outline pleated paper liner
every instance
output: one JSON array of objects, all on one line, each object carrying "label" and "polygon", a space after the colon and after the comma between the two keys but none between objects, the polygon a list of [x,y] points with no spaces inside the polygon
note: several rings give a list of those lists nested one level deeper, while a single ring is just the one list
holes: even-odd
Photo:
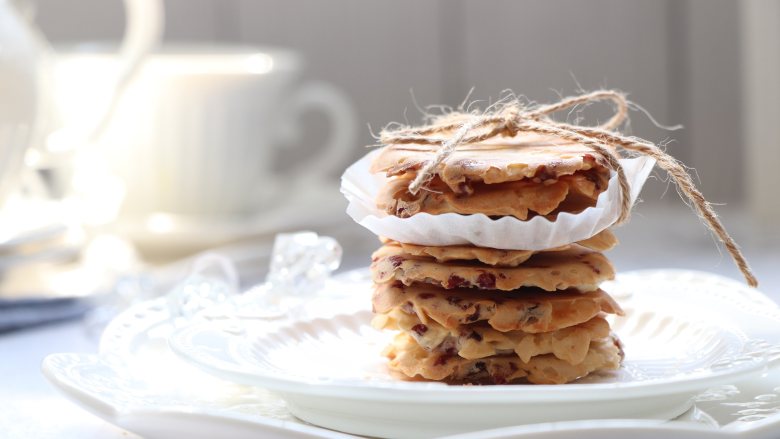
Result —
[{"label": "pleated paper liner", "polygon": [[[525,221],[509,216],[493,219],[483,214],[464,215],[452,213],[435,215],[419,213],[407,218],[395,217],[377,208],[375,200],[378,192],[388,179],[383,173],[373,174],[369,172],[370,163],[380,151],[376,150],[369,153],[348,168],[341,178],[341,191],[349,201],[347,212],[355,221],[377,235],[402,242],[434,246],[459,245],[468,244],[484,247],[513,250],[543,250],[586,239],[609,227],[616,221],[620,213],[620,197],[616,174],[613,170],[607,190],[598,196],[596,205],[576,214],[561,212],[553,222],[540,215]],[[637,158],[620,159],[631,187],[631,202],[635,202],[655,163],[654,159],[645,156]]]}]

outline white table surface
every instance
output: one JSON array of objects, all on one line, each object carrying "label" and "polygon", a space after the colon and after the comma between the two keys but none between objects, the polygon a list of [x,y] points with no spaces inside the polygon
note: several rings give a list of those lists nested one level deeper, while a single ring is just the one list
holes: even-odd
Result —
[{"label": "white table surface", "polygon": [[79,321],[44,326],[0,336],[0,438],[118,438],[129,439],[137,436],[114,426],[83,410],[67,400],[49,384],[40,372],[40,363],[48,353],[65,352],[95,353],[97,349],[97,341],[88,338],[84,325]]},{"label": "white table surface", "polygon": [[[0,438],[136,438],[134,434],[117,428],[81,409],[60,395],[40,374],[40,363],[47,354],[60,352],[96,353],[97,339],[88,335],[82,322],[68,322],[0,335]],[[712,239],[689,210],[677,210],[673,213],[640,208],[629,225],[617,230],[622,243],[610,252],[609,256],[619,271],[648,268],[680,268],[704,270],[739,279],[739,275],[726,254],[719,254]],[[759,239],[750,235],[750,228],[736,217],[727,217],[725,223],[743,245],[761,283],[760,290],[776,301],[780,302],[780,251],[775,236],[770,239]],[[345,245],[344,269],[367,265],[370,253],[378,244],[374,236],[347,222],[344,229],[320,231],[336,237]]]}]

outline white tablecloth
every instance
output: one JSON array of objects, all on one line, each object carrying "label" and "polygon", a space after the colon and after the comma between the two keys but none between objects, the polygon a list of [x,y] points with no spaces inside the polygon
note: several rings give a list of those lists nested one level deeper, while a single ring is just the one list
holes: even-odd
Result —
[{"label": "white tablecloth", "polygon": [[57,352],[70,352],[93,353],[97,351],[97,341],[89,338],[82,323],[76,321],[0,335],[0,437],[33,439],[40,438],[84,439],[89,438],[115,438],[130,439],[138,436],[118,428],[83,410],[63,397],[57,390],[50,385],[40,372],[40,363],[47,354]]}]

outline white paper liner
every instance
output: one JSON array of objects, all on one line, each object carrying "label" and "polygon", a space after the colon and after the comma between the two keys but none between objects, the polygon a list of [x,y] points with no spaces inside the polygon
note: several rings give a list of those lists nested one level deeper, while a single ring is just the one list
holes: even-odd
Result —
[{"label": "white paper liner", "polygon": [[[376,150],[369,153],[349,167],[341,177],[341,191],[349,201],[347,212],[351,218],[377,235],[406,243],[435,246],[470,244],[477,246],[513,250],[543,250],[586,239],[609,227],[618,219],[620,212],[620,198],[616,172],[612,171],[608,189],[599,195],[596,206],[588,208],[578,214],[560,213],[554,222],[542,216],[537,216],[525,222],[509,215],[495,220],[483,214],[464,215],[453,213],[437,214],[419,213],[407,218],[392,216],[377,208],[375,200],[378,192],[388,179],[384,173],[370,174],[369,169],[372,160],[380,151]],[[620,159],[630,185],[632,206],[656,161],[651,157]]]}]

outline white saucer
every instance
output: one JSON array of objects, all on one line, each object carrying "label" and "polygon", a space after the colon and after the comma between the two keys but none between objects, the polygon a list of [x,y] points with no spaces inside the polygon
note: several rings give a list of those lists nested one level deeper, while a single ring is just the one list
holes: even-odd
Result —
[{"label": "white saucer", "polygon": [[[306,424],[291,415],[285,403],[272,394],[259,389],[231,384],[212,378],[178,361],[168,350],[165,340],[174,328],[164,300],[158,299],[131,308],[113,321],[105,333],[101,343],[100,355],[54,354],[43,361],[43,372],[50,381],[78,404],[110,422],[147,437],[345,437],[345,435]],[[756,438],[773,437],[780,427],[780,370],[720,386],[697,397],[691,410],[671,422],[645,421],[631,419],[548,423],[510,427],[466,435],[471,438],[484,437],[604,438],[609,437],[662,437],[669,439],[699,437],[706,434],[715,437]],[[780,308],[760,293],[731,280],[702,273],[665,270],[622,274],[610,288],[616,296],[626,296],[625,286],[632,285],[637,288],[637,294],[618,298],[623,303],[637,303],[636,298],[652,291],[669,290],[665,296],[677,293],[680,301],[696,300],[706,293],[708,300],[698,313],[706,320],[710,306],[716,313],[725,307],[735,311],[722,320],[726,327],[732,324],[751,338],[763,338],[773,343],[779,341]],[[359,298],[357,291],[369,285],[351,282],[349,294],[359,303],[368,303],[369,294]],[[175,387],[174,383],[185,383],[184,389]],[[438,434],[444,434],[446,425]]]},{"label": "white saucer", "polygon": [[52,200],[36,199],[16,195],[7,202],[0,213],[0,253],[11,253],[23,246],[57,240],[65,236],[69,229],[66,223],[69,217],[66,211],[67,207],[60,202]]},{"label": "white saucer", "polygon": [[345,203],[334,184],[322,184],[300,188],[290,188],[291,195],[281,200],[277,206],[271,206],[256,213],[243,215],[203,217],[162,212],[138,217],[127,216],[119,219],[114,227],[117,233],[134,242],[144,254],[162,255],[168,258],[192,253],[242,239],[288,230],[309,227],[326,226],[343,220],[343,207]]}]

